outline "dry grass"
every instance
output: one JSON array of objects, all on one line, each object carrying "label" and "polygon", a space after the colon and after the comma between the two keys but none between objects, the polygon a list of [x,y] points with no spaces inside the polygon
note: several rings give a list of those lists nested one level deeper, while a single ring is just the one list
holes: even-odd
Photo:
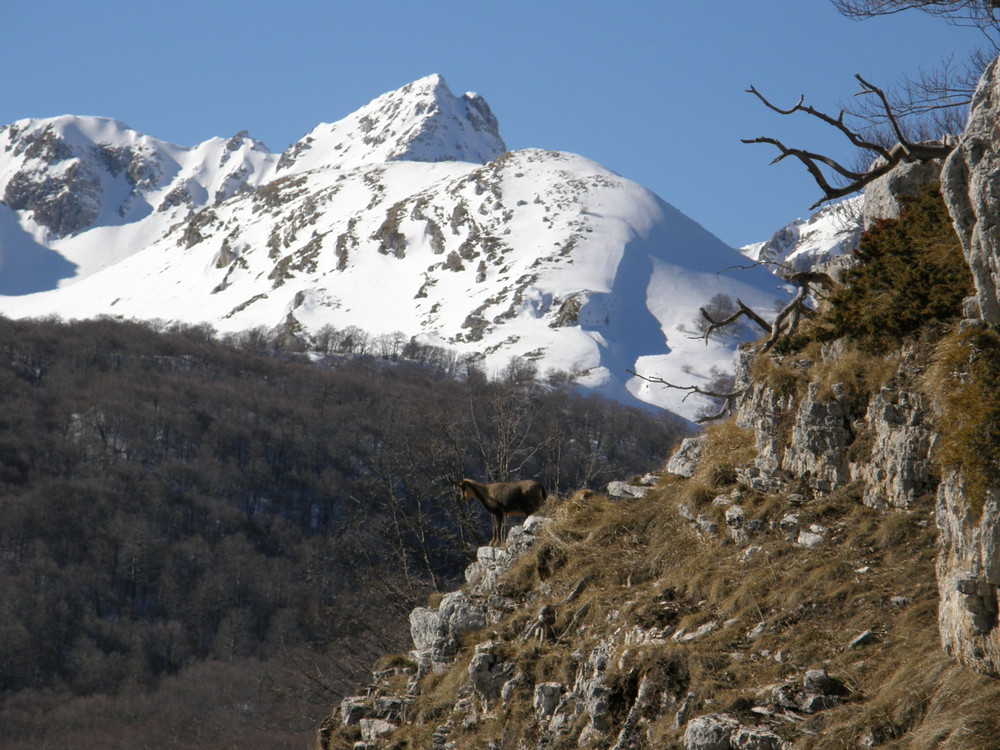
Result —
[{"label": "dry grass", "polygon": [[[749,712],[759,693],[780,682],[799,682],[807,669],[824,668],[852,690],[845,704],[776,729],[800,748],[866,747],[990,749],[1000,734],[1000,681],[986,679],[954,664],[942,653],[936,628],[935,530],[931,497],[905,512],[882,513],[860,505],[857,488],[849,487],[795,509],[804,524],[821,523],[831,529],[828,543],[809,550],[784,540],[774,525],[790,508],[784,497],[743,491],[739,500],[748,518],[764,519],[771,527],[752,540],[761,550],[744,561],[741,547],[723,537],[707,539],[694,532],[677,504],[731,489],[731,468],[747,458],[748,435],[729,423],[714,427],[701,472],[690,480],[668,479],[646,498],[614,502],[597,493],[570,498],[553,509],[554,519],[533,549],[521,557],[501,582],[501,593],[521,597],[527,604],[493,627],[491,636],[503,641],[503,656],[525,680],[511,704],[452,730],[448,739],[459,750],[486,747],[491,741],[504,748],[538,744],[539,731],[531,706],[534,684],[545,682],[575,683],[580,663],[600,641],[614,644],[606,678],[613,721],[622,722],[644,677],[655,682],[668,702],[695,693],[698,713],[727,710],[755,725],[761,718]],[[473,643],[487,636],[473,634],[456,664],[444,675],[428,675],[412,713],[421,723],[403,727],[394,737],[395,748],[428,747],[430,731],[449,716],[460,688],[469,688],[467,671]],[[635,628],[695,628],[712,621],[717,629],[691,642],[664,641],[627,647],[623,635]],[[555,639],[544,643],[518,639],[544,603],[556,606]],[[673,724],[673,707],[649,715],[653,747],[679,747],[681,732]],[[572,747],[587,718],[577,713],[570,732],[550,747]],[[847,644],[866,629],[878,634],[876,644],[852,649]],[[587,586],[569,603],[564,602],[583,580]],[[724,509],[703,505],[698,511],[720,514]],[[764,630],[752,640],[748,634],[761,622]]]},{"label": "dry grass", "polygon": [[852,411],[862,414],[871,395],[877,392],[897,374],[902,358],[901,350],[895,349],[887,353],[875,354],[867,352],[857,346],[845,345],[838,350],[837,356],[818,357],[809,374],[810,380],[819,384],[818,394],[821,401],[835,398],[835,386],[842,386],[843,395]]},{"label": "dry grass", "polygon": [[796,354],[789,354],[784,356],[758,355],[754,360],[751,367],[751,375],[753,382],[765,384],[780,396],[792,396],[799,395],[804,392],[808,380],[805,376],[805,372],[812,362],[812,357]]},{"label": "dry grass", "polygon": [[922,384],[937,406],[941,438],[934,454],[944,468],[957,470],[961,473],[973,517],[979,515],[989,489],[1000,485],[1000,335],[986,327],[954,331],[939,343],[931,366],[927,371]]}]

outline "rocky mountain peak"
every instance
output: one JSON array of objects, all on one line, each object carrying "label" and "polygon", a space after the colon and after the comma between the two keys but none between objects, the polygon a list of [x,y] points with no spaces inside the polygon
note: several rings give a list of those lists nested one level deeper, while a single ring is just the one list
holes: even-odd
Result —
[{"label": "rocky mountain peak", "polygon": [[454,95],[441,76],[430,75],[381,96],[336,123],[320,125],[279,157],[244,132],[186,147],[148,137],[109,119],[75,118],[17,123],[0,132],[0,311],[13,317],[114,315],[209,323],[225,333],[281,325],[308,339],[326,327],[359,327],[372,336],[403,336],[470,356],[488,370],[501,369],[514,357],[525,357],[540,369],[568,372],[578,384],[621,400],[649,402],[693,418],[701,407],[682,393],[641,381],[642,376],[703,380],[731,366],[733,345],[746,331],[706,344],[698,335],[699,308],[709,301],[739,300],[768,311],[785,295],[774,276],[761,269],[730,274],[734,251],[647,190],[578,155],[530,149],[507,153],[491,108],[479,94]]},{"label": "rocky mountain peak", "polygon": [[458,98],[451,92],[442,76],[434,74],[417,80],[397,90],[383,94],[352,114],[334,123],[323,123],[283,152],[278,165],[278,172],[300,172],[320,168],[350,169],[390,161],[440,162],[451,161],[485,163],[506,152],[506,147],[499,133],[498,122],[485,100],[479,94],[467,93]]}]

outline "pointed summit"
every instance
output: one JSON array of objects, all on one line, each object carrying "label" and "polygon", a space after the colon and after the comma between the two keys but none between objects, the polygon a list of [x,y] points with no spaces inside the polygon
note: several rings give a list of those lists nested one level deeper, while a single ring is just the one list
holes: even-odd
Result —
[{"label": "pointed summit", "polygon": [[403,160],[426,162],[457,161],[485,163],[505,152],[506,148],[499,134],[497,121],[485,100],[476,93],[468,93],[456,98],[440,75],[434,74],[417,80],[397,90],[382,95],[347,117],[335,123],[320,125],[285,151],[278,165],[278,174],[299,172],[320,168],[350,169],[361,165]]}]

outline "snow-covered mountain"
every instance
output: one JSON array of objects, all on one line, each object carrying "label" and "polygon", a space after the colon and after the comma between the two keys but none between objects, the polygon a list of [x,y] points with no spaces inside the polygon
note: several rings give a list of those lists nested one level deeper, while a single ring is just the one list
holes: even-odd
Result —
[{"label": "snow-covered mountain", "polygon": [[14,317],[53,315],[75,318],[103,315],[210,323],[222,332],[283,325],[307,336],[325,326],[357,326],[374,334],[398,332],[479,357],[488,369],[499,369],[516,355],[534,360],[541,371],[568,370],[580,384],[619,398],[635,397],[691,417],[701,405],[674,391],[628,376],[626,369],[684,384],[704,384],[714,369],[730,370],[733,339],[697,340],[698,308],[710,301],[721,309],[737,298],[766,311],[786,296],[774,277],[762,269],[726,271],[741,259],[736,252],[651,192],[576,154],[528,149],[508,153],[487,103],[476,94],[452,95],[441,76],[432,75],[382,96],[337,123],[320,125],[278,156],[244,133],[186,148],[145,136],[112,119],[74,117],[19,121],[0,130],[0,313]]},{"label": "snow-covered mountain", "polygon": [[772,271],[780,275],[784,271],[803,271],[827,263],[839,256],[852,254],[857,246],[862,230],[862,212],[864,196],[858,195],[824,206],[806,219],[797,219],[777,231],[768,241],[755,243],[740,248],[740,252],[753,260],[768,264]]}]

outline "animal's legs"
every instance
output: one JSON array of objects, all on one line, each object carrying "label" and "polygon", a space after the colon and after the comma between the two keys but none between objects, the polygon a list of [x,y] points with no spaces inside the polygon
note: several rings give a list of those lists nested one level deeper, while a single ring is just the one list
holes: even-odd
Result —
[{"label": "animal's legs", "polygon": [[502,534],[504,523],[504,516],[501,514],[494,514],[492,518],[492,532],[490,546],[500,546],[502,541]]}]

